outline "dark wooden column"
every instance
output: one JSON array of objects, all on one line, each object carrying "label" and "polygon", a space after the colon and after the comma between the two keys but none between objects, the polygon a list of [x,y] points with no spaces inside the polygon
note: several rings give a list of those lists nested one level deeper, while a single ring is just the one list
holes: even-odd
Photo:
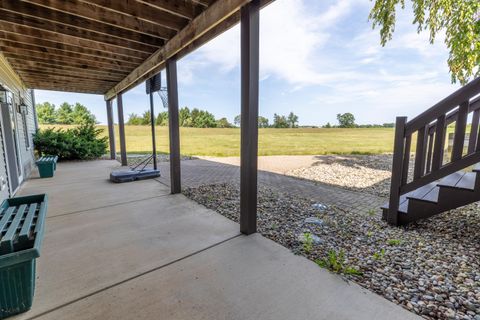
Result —
[{"label": "dark wooden column", "polygon": [[110,154],[110,159],[114,160],[115,158],[116,160],[115,138],[114,127],[114,120],[112,106],[112,101],[110,100],[106,100],[106,109],[107,113],[108,131],[109,138]]},{"label": "dark wooden column", "polygon": [[176,61],[174,58],[167,60],[166,67],[167,78],[168,100],[169,133],[170,151],[170,169],[171,191],[172,194],[181,193],[181,178],[180,155],[180,145],[179,122],[179,108],[178,97],[177,74],[177,68]]},{"label": "dark wooden column", "polygon": [[156,171],[157,169],[157,162],[156,141],[155,122],[154,103],[153,98],[153,94],[151,91],[149,95],[150,99],[150,121],[151,125],[152,143],[152,155],[153,167]]},{"label": "dark wooden column", "polygon": [[120,146],[121,150],[121,162],[122,166],[124,166],[128,165],[127,158],[126,148],[125,129],[124,120],[123,105],[122,94],[121,93],[117,95],[118,120],[119,132]]},{"label": "dark wooden column", "polygon": [[259,77],[259,1],[255,0],[241,8],[241,165],[240,188],[240,231],[245,234],[251,234],[256,232],[257,228],[257,166],[258,144],[258,113]]}]

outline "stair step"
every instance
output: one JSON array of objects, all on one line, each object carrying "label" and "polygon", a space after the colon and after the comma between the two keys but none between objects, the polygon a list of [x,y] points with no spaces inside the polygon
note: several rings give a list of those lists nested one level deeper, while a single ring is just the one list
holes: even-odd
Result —
[{"label": "stair step", "polygon": [[442,179],[438,182],[438,186],[445,187],[455,187],[459,181],[463,178],[466,173],[461,171],[457,172],[456,172]]},{"label": "stair step", "polygon": [[433,203],[438,203],[440,188],[441,187],[436,186],[436,187],[432,189],[429,193],[424,196],[421,200]]},{"label": "stair step", "polygon": [[399,213],[407,214],[408,212],[408,207],[409,201],[408,199],[404,199],[406,200],[399,205],[399,210],[398,208]]},{"label": "stair step", "polygon": [[474,165],[472,171],[475,172],[480,172],[480,163],[478,163]]},{"label": "stair step", "polygon": [[457,183],[456,187],[459,188],[473,191],[475,188],[476,181],[477,177],[477,174],[472,172],[469,172],[464,175],[464,177]]},{"label": "stair step", "polygon": [[[423,197],[436,187],[436,182],[431,182],[433,183],[428,184],[408,193],[401,196],[399,200],[399,207],[398,211],[401,213],[408,213],[408,209],[409,199],[412,198],[416,199],[419,198],[419,199]],[[384,210],[388,210],[389,206],[388,202],[381,207]]]},{"label": "stair step", "polygon": [[[425,197],[427,197],[425,201],[434,202],[438,199],[438,191],[433,189],[439,189],[437,186],[438,182],[433,182],[429,184],[428,184],[417,189],[407,194],[406,195],[408,200],[424,200]],[[437,198],[433,201],[436,194]]]},{"label": "stair step", "polygon": [[477,176],[477,174],[473,172],[467,172],[469,173],[464,173],[462,177],[454,184],[447,184],[445,185],[441,184],[441,186],[451,188],[463,189],[464,190],[472,191],[476,188],[475,187]]},{"label": "stair step", "polygon": [[[440,188],[442,187],[449,188],[453,188],[473,191],[475,188],[475,184],[477,176],[476,172],[468,172],[459,171],[448,176],[438,181],[430,183],[404,195],[401,196],[399,200],[399,207],[398,211],[405,214],[408,213],[409,204],[411,200],[418,201],[422,201],[432,203],[438,203]],[[388,202],[381,208],[388,211]],[[479,173],[480,171],[480,163],[476,166]]]}]

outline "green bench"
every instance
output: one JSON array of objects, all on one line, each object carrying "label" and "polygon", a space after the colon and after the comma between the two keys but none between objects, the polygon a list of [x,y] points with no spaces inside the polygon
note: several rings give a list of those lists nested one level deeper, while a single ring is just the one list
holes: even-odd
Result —
[{"label": "green bench", "polygon": [[56,169],[58,158],[58,156],[48,155],[39,158],[36,162],[39,172],[41,178],[46,178],[53,177],[54,173]]},{"label": "green bench", "polygon": [[45,218],[47,210],[47,195],[41,194],[29,196],[13,198],[3,201],[0,207],[0,292],[4,293],[0,295],[0,319],[24,312],[31,308],[33,300],[35,285],[36,260],[40,255],[40,249],[43,239]]}]

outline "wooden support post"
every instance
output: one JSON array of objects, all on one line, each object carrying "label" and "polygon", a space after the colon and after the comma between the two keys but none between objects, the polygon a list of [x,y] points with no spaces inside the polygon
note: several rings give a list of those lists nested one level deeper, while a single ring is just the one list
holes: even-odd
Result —
[{"label": "wooden support post", "polygon": [[[425,126],[418,130],[417,139],[415,158],[414,170],[414,174],[413,176],[414,180],[421,178],[425,173],[426,155],[427,147],[428,139],[427,141],[428,135],[428,128],[429,127]],[[409,159],[404,160],[409,162]]]},{"label": "wooden support post", "polygon": [[402,184],[403,168],[405,141],[405,128],[407,117],[397,117],[396,122],[394,144],[394,150],[392,168],[391,186],[390,191],[389,207],[387,217],[387,222],[392,225],[398,225],[398,212],[400,196],[400,189]]},{"label": "wooden support post", "polygon": [[119,132],[120,146],[121,150],[121,162],[122,166],[126,166],[128,165],[126,149],[125,128],[124,123],[123,102],[122,98],[122,94],[121,93],[117,95],[118,120]]},{"label": "wooden support post", "polygon": [[154,170],[157,170],[157,161],[156,142],[155,121],[154,103],[153,98],[153,94],[151,91],[149,95],[150,99],[150,121],[151,125],[152,143],[152,156],[153,166]]},{"label": "wooden support post", "polygon": [[469,100],[460,105],[458,110],[458,114],[455,127],[454,140],[453,144],[452,151],[451,161],[455,161],[461,159],[463,154],[464,145],[467,120],[469,108]]},{"label": "wooden support post", "polygon": [[110,100],[106,100],[106,109],[107,113],[108,131],[109,139],[110,155],[110,159],[115,160],[116,158],[115,140],[114,127],[114,120],[112,106],[112,101]]},{"label": "wooden support post", "polygon": [[260,2],[255,0],[241,8],[241,165],[240,188],[240,231],[245,234],[251,234],[257,232],[257,190],[258,120],[259,78],[259,14]]},{"label": "wooden support post", "polygon": [[432,165],[432,170],[430,171],[435,171],[439,170],[443,163],[443,160],[445,143],[446,115],[442,115],[436,120],[435,134],[435,138],[433,154]]},{"label": "wooden support post", "polygon": [[477,146],[479,127],[480,113],[480,109],[478,109],[473,112],[472,119],[472,121],[469,139],[468,150],[468,154],[472,153],[476,150]]},{"label": "wooden support post", "polygon": [[403,160],[402,175],[402,180],[401,184],[402,186],[407,183],[408,177],[409,168],[410,160],[411,143],[412,137],[413,136],[409,135],[405,137],[404,152]]},{"label": "wooden support post", "polygon": [[180,152],[179,116],[178,90],[177,83],[177,68],[176,61],[174,58],[167,60],[166,66],[167,78],[169,125],[170,155],[170,168],[171,190],[171,194],[181,193],[181,175]]}]

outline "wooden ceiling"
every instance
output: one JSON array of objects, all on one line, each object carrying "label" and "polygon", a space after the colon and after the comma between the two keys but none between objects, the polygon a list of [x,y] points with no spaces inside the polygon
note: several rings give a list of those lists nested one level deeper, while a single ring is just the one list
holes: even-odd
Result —
[{"label": "wooden ceiling", "polygon": [[[252,0],[23,0],[0,0],[0,50],[27,86],[36,89],[105,94],[105,98],[109,99],[143,81],[164,67],[165,60],[174,56],[180,57],[190,52],[237,23],[239,19],[239,8]],[[273,0],[263,0],[263,6]]]},{"label": "wooden ceiling", "polygon": [[215,0],[186,0],[180,1],[158,0],[143,1],[121,0],[29,0],[25,1],[11,0],[0,0],[0,50],[27,86],[32,88],[103,94],[124,78],[147,58],[162,46],[209,6]]}]

